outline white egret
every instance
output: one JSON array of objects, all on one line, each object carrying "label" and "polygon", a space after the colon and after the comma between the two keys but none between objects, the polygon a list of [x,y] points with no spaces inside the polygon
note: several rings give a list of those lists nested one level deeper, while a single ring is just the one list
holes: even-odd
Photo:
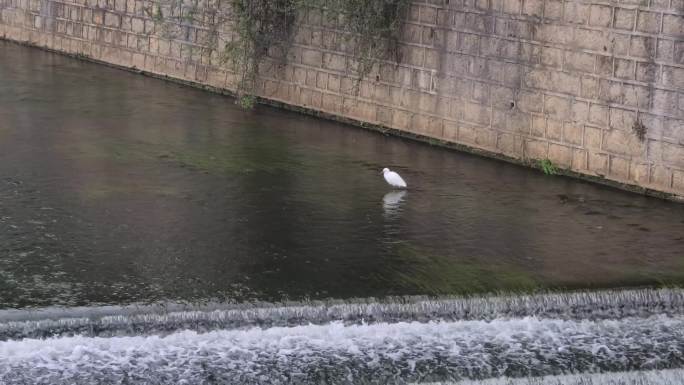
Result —
[{"label": "white egret", "polygon": [[398,173],[391,171],[387,168],[384,168],[382,171],[384,178],[387,182],[389,184],[394,187],[406,188],[407,186],[406,182],[404,181]]}]

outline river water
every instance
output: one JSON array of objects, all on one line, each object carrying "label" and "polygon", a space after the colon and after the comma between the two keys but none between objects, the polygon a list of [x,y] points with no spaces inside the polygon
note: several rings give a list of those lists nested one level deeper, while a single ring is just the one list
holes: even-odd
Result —
[{"label": "river water", "polygon": [[[546,176],[537,171],[267,107],[243,112],[230,98],[0,41],[0,341],[0,383],[41,383],[356,383],[415,382],[674,368],[651,375],[681,380],[684,349],[682,292],[596,291],[604,289],[681,286],[684,282],[684,206],[565,178]],[[487,313],[458,313],[451,303],[436,310],[417,303],[419,296],[446,297],[498,293],[578,290],[590,290],[589,298],[576,299],[577,308],[542,295],[531,310],[517,302]],[[397,171],[408,181],[408,191],[391,190],[380,175],[385,166]],[[342,314],[333,311],[340,304],[373,307]],[[589,311],[594,306],[603,310],[622,303],[620,310],[601,317]],[[234,320],[237,314],[262,311],[261,317]],[[592,380],[561,376],[554,384]],[[383,306],[407,306],[400,317]],[[278,322],[281,306],[296,313]]]}]

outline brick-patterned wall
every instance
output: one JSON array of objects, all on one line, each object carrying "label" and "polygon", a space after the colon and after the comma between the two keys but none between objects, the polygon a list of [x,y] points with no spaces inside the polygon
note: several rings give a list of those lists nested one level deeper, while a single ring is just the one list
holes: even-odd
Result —
[{"label": "brick-patterned wall", "polygon": [[[387,63],[356,86],[348,40],[315,11],[300,15],[288,66],[264,66],[258,93],[273,100],[456,143],[521,160],[548,158],[579,173],[684,196],[684,0],[414,0],[405,26],[400,65]],[[138,0],[0,0],[0,36],[123,66],[221,88],[233,89],[237,79],[204,44],[210,24],[184,22],[173,26],[178,33],[169,38],[145,11],[153,2]],[[633,128],[638,120],[647,130],[642,141]]]}]

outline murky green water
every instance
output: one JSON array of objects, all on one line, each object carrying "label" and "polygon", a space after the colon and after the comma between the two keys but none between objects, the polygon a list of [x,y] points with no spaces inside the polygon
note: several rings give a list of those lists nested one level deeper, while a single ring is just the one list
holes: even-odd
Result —
[{"label": "murky green water", "polygon": [[[581,288],[684,284],[684,206],[558,177],[546,177],[539,172],[265,107],[249,113],[237,109],[231,99],[101,66],[0,42],[0,307],[103,304],[210,299],[242,301],[460,293],[547,288]],[[398,170],[411,187],[406,194],[390,190],[379,172],[384,166]]]}]

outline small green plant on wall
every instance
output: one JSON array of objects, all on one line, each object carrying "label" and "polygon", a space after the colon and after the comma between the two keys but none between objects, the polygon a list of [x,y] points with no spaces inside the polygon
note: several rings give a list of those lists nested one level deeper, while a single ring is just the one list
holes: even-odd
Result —
[{"label": "small green plant on wall", "polygon": [[237,104],[244,109],[253,109],[256,104],[257,101],[256,96],[249,94],[242,94],[244,95],[239,95],[237,99]]},{"label": "small green plant on wall", "polygon": [[551,160],[547,159],[542,159],[544,160],[540,160],[540,167],[544,173],[544,174],[549,175],[556,175],[558,174],[558,170]]}]

